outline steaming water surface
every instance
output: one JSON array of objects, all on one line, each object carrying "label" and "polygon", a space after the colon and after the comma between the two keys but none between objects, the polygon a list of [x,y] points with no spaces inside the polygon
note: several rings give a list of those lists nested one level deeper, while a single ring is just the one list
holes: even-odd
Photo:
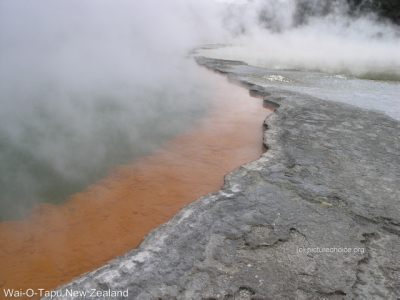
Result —
[{"label": "steaming water surface", "polygon": [[208,91],[213,105],[200,120],[196,122],[194,127],[166,142],[152,155],[140,157],[131,164],[114,168],[107,177],[91,185],[81,193],[75,194],[59,205],[43,204],[36,206],[27,218],[22,221],[0,223],[0,284],[4,288],[28,289],[33,288],[51,289],[83,273],[99,266],[114,257],[137,246],[145,234],[154,227],[168,220],[184,205],[207,193],[219,190],[223,183],[223,177],[235,168],[260,156],[264,150],[262,142],[262,129],[263,120],[270,111],[265,109],[260,99],[250,97],[246,89],[228,83],[225,78],[207,71],[214,84]]},{"label": "steaming water surface", "polygon": [[207,82],[195,77],[199,74],[191,70],[194,63],[184,58],[200,31],[194,28],[196,23],[190,21],[192,11],[190,5],[181,1],[76,1],[7,1],[0,1],[0,220],[10,220],[22,218],[31,207],[40,202],[59,203],[69,195],[81,190],[90,183],[104,176],[110,167],[131,162],[133,158],[153,151],[161,142],[186,129],[203,113],[207,106]]},{"label": "steaming water surface", "polygon": [[[130,86],[115,87],[111,86],[97,86],[96,90],[72,91],[43,90],[40,94],[40,98],[21,104],[26,106],[19,108],[15,103],[7,108],[7,103],[3,106],[0,133],[0,220],[10,220],[20,218],[36,204],[44,202],[59,203],[69,195],[78,192],[90,183],[104,176],[108,169],[117,165],[128,163],[136,157],[153,151],[155,147],[167,139],[188,128],[207,108],[207,81],[200,78],[199,72],[193,72],[194,62],[183,61],[176,66],[182,70],[186,68],[186,73],[174,74],[172,79],[157,82],[157,73],[154,81],[147,84],[139,84],[132,79]],[[25,99],[16,98],[18,102]]]}]

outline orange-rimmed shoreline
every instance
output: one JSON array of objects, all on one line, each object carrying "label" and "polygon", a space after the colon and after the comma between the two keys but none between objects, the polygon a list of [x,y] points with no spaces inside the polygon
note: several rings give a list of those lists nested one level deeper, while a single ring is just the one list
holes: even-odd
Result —
[{"label": "orange-rimmed shoreline", "polygon": [[223,183],[223,177],[235,168],[246,162],[256,159],[262,154],[262,123],[268,113],[259,99],[252,99],[246,89],[228,83],[224,77],[216,74],[209,74],[215,77],[215,85],[213,89],[213,109],[202,119],[198,122],[196,128],[182,134],[168,141],[153,155],[139,158],[130,165],[114,168],[107,177],[93,184],[81,193],[73,195],[60,205],[42,204],[33,209],[29,217],[22,221],[12,222],[4,222],[0,224],[0,289],[40,289],[49,290],[103,264],[109,260],[137,246],[148,231],[170,219],[181,207],[193,201],[204,194],[219,190]]}]

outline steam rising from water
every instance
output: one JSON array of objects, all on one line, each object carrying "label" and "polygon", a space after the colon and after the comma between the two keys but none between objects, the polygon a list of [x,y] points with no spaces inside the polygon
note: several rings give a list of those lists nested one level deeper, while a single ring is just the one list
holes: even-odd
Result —
[{"label": "steam rising from water", "polygon": [[231,29],[237,31],[238,37],[232,46],[214,51],[213,56],[246,61],[251,64],[270,68],[308,70],[344,74],[369,79],[400,80],[400,27],[392,25],[389,21],[381,20],[373,13],[365,14],[352,11],[345,0],[326,1],[322,0],[291,0],[279,1],[253,1],[252,5],[238,4],[230,10],[231,20],[240,20],[240,22],[233,22],[229,23]]},{"label": "steam rising from water", "polygon": [[[36,202],[60,201],[70,194],[79,191],[95,180],[100,178],[113,166],[129,163],[134,157],[145,154],[154,149],[156,145],[186,128],[203,112],[206,106],[207,83],[194,71],[195,65],[191,59],[185,58],[191,47],[201,40],[202,32],[207,30],[207,24],[197,29],[191,20],[197,13],[181,1],[74,1],[1,1],[0,31],[1,40],[0,93],[1,108],[0,115],[0,219],[22,214]],[[200,18],[197,25],[203,24]]]},{"label": "steam rising from water", "polygon": [[350,16],[343,1],[329,1],[321,6],[319,1],[272,0],[223,3],[211,0],[193,1],[188,0],[76,1],[11,1],[3,0],[0,6],[0,219],[9,219],[20,215],[37,202],[61,200],[102,176],[112,166],[128,163],[135,157],[149,152],[164,140],[189,126],[207,107],[207,82],[194,68],[192,61],[185,57],[192,47],[202,43],[225,42],[234,46],[215,50],[215,56],[245,60],[252,64],[281,68],[310,69],[364,77],[400,79],[399,30],[386,22],[378,22],[374,16]]}]

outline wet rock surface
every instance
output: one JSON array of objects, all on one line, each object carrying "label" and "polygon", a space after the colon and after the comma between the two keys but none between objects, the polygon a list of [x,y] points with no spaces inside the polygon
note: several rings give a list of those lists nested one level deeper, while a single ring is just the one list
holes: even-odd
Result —
[{"label": "wet rock surface", "polygon": [[[220,72],[227,73],[229,78],[247,84],[250,90],[265,97],[265,101],[274,104],[278,109],[265,120],[264,142],[268,149],[261,158],[240,167],[226,176],[224,185],[220,192],[206,195],[182,209],[172,220],[150,232],[140,246],[111,261],[99,269],[90,272],[57,289],[59,299],[95,299],[89,296],[91,291],[127,291],[130,299],[374,299],[400,299],[400,123],[383,114],[280,89],[262,86],[261,76],[256,86],[250,79],[257,77],[260,70],[239,62],[197,58],[198,63]],[[87,296],[76,297],[68,296],[66,291],[87,291]],[[237,72],[238,68],[246,68],[250,77]],[[109,299],[127,299],[122,294]]]}]

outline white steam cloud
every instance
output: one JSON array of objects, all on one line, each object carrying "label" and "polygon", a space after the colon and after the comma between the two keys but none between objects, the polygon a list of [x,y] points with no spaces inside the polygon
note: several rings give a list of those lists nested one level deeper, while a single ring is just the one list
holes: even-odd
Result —
[{"label": "white steam cloud", "polygon": [[60,201],[68,195],[79,190],[100,177],[111,167],[128,163],[136,156],[146,154],[164,140],[189,126],[203,111],[207,102],[205,82],[196,71],[194,61],[186,57],[193,46],[204,41],[205,37],[218,32],[206,18],[214,15],[209,6],[192,1],[89,1],[74,0],[62,1],[13,1],[0,1],[0,169],[0,219],[24,213],[28,207],[38,202]]},{"label": "white steam cloud", "polygon": [[271,67],[309,69],[365,76],[369,74],[399,78],[400,66],[398,29],[387,23],[377,22],[373,16],[350,18],[345,4],[341,1],[333,1],[328,10],[312,0],[303,5],[301,0],[227,1],[199,0],[70,0],[66,1],[26,0],[1,0],[0,5],[0,169],[0,220],[12,218],[24,212],[35,203],[45,201],[59,201],[103,175],[112,166],[128,163],[136,156],[147,153],[164,140],[189,126],[205,110],[207,103],[207,82],[198,71],[192,60],[186,57],[192,48],[203,43],[228,43],[234,46],[216,50],[215,54]]},{"label": "white steam cloud", "polygon": [[215,50],[207,55],[229,59],[243,60],[250,64],[271,68],[309,70],[343,74],[364,78],[377,79],[400,80],[400,28],[387,21],[381,20],[374,13],[364,14],[357,14],[351,11],[345,0],[324,1],[320,0],[260,0],[251,2],[252,5],[240,4],[231,7],[227,24],[232,31],[237,33],[237,39],[233,42],[231,47]]}]

